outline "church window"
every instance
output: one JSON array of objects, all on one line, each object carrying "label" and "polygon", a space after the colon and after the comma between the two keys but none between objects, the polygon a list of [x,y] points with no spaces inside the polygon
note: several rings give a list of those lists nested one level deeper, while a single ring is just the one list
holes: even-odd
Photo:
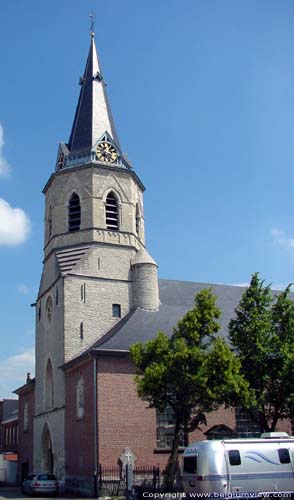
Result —
[{"label": "church window", "polygon": [[81,285],[81,301],[85,303],[86,301],[86,285],[85,283]]},{"label": "church window", "polygon": [[136,217],[135,215],[136,219],[135,221],[136,223],[136,231],[137,235],[139,235],[140,229],[140,221],[139,206],[137,202],[136,207]]},{"label": "church window", "polygon": [[50,204],[49,208],[48,221],[48,238],[50,239],[52,235],[52,209]]},{"label": "church window", "polygon": [[83,340],[84,336],[84,332],[83,323],[82,321],[80,324],[80,339]]},{"label": "church window", "polygon": [[53,386],[53,372],[51,360],[49,358],[47,365],[46,371],[45,390],[45,403],[46,409],[51,409],[53,406],[54,389]]},{"label": "church window", "polygon": [[119,216],[118,201],[114,193],[110,192],[107,196],[106,201],[106,225],[107,229],[114,230],[118,230],[119,228]]},{"label": "church window", "polygon": [[51,296],[50,295],[47,299],[45,309],[45,316],[47,325],[49,325],[51,321],[53,312],[53,301]]},{"label": "church window", "polygon": [[236,407],[235,410],[236,426],[236,430],[238,438],[248,438],[259,437],[260,433],[260,426],[256,422],[258,419],[258,414],[255,415],[255,423],[252,419],[251,415],[247,411],[241,407]]},{"label": "church window", "polygon": [[56,289],[55,302],[57,306],[59,302],[59,292],[57,287]]},{"label": "church window", "polygon": [[[176,420],[175,417],[175,412],[171,406],[167,405],[163,411],[158,410],[156,411],[157,429],[157,448],[171,449],[173,441]],[[187,443],[187,437],[182,429],[180,434],[180,438],[179,447],[185,447]]]},{"label": "church window", "polygon": [[24,405],[23,416],[23,428],[24,432],[28,432],[29,416],[29,412],[28,401],[25,401]]},{"label": "church window", "polygon": [[121,305],[119,304],[113,304],[112,307],[112,313],[113,317],[120,318],[121,316]]},{"label": "church window", "polygon": [[83,418],[84,416],[84,380],[82,376],[81,376],[78,381],[77,385],[76,386],[76,402],[77,418]]},{"label": "church window", "polygon": [[72,231],[77,231],[80,229],[81,219],[81,211],[80,200],[79,196],[75,193],[73,193],[70,199],[69,203],[68,224],[69,231],[74,232]]},{"label": "church window", "polygon": [[41,318],[41,303],[38,308],[38,319],[40,322]]}]

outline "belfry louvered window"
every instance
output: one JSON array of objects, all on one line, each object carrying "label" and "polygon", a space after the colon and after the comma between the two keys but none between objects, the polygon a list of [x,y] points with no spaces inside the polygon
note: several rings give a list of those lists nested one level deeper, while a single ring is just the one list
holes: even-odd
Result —
[{"label": "belfry louvered window", "polygon": [[79,196],[75,193],[73,193],[70,199],[69,203],[68,224],[69,231],[77,231],[80,229],[81,219],[81,209]]},{"label": "belfry louvered window", "polygon": [[118,230],[119,228],[119,215],[118,202],[116,197],[114,193],[110,192],[107,197],[106,200],[106,225],[107,229],[114,230]]}]

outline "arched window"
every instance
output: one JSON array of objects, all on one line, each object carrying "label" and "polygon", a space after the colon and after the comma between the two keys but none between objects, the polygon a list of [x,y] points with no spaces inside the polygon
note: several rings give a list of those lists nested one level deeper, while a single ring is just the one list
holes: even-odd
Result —
[{"label": "arched window", "polygon": [[77,385],[76,386],[76,402],[77,418],[83,418],[84,416],[84,380],[82,376],[81,376],[78,381]]},{"label": "arched window", "polygon": [[51,361],[49,358],[47,365],[46,371],[45,388],[45,403],[46,409],[51,409],[53,406],[54,389],[53,386],[53,370]]},{"label": "arched window", "polygon": [[48,219],[48,239],[50,239],[52,235],[52,208],[50,204],[49,208]]},{"label": "arched window", "polygon": [[107,195],[106,202],[106,225],[107,229],[114,230],[118,230],[119,228],[119,211],[118,202],[117,198],[113,192],[111,192]]},{"label": "arched window", "polygon": [[138,236],[140,232],[140,217],[139,206],[137,202],[136,207],[136,213],[135,217],[136,227],[136,232]]},{"label": "arched window", "polygon": [[80,324],[80,339],[83,340],[84,336],[84,332],[83,323],[82,321]]},{"label": "arched window", "polygon": [[79,196],[75,193],[73,193],[69,201],[68,221],[68,225],[69,231],[74,232],[72,231],[77,231],[80,229],[81,219],[81,209]]}]

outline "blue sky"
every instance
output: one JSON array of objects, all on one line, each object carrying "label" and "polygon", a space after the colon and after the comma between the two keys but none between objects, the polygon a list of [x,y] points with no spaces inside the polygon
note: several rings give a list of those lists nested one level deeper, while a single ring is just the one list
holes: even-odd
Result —
[{"label": "blue sky", "polygon": [[96,42],[120,141],[146,187],[145,214],[148,250],[158,263],[160,277],[213,283],[241,284],[249,282],[251,273],[258,271],[267,282],[281,287],[294,280],[294,6],[293,0],[151,0],[145,1],[131,0],[104,2],[89,0],[52,0],[48,2],[11,0],[0,4],[0,41],[1,67],[0,90],[0,221],[1,311],[0,397],[7,397],[12,389],[24,382],[26,371],[33,371],[34,311],[29,305],[35,301],[42,265],[44,202],[42,190],[55,165],[58,141],[68,141],[79,91],[78,80],[83,72],[89,46],[89,12],[96,11]]}]

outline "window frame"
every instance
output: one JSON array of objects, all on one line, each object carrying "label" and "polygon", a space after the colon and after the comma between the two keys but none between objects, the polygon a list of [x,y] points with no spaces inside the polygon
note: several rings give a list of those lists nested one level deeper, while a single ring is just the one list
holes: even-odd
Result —
[{"label": "window frame", "polygon": [[68,204],[68,231],[71,232],[75,232],[80,230],[82,216],[81,218],[82,213],[81,208],[81,203],[79,195],[75,192],[73,192],[70,197]]},{"label": "window frame", "polygon": [[112,317],[115,318],[121,318],[121,304],[114,303],[116,304],[112,304]]},{"label": "window frame", "polygon": [[113,190],[107,194],[105,201],[105,222],[107,230],[114,231],[119,231],[120,229],[120,222],[119,205],[119,201],[117,196]]}]

